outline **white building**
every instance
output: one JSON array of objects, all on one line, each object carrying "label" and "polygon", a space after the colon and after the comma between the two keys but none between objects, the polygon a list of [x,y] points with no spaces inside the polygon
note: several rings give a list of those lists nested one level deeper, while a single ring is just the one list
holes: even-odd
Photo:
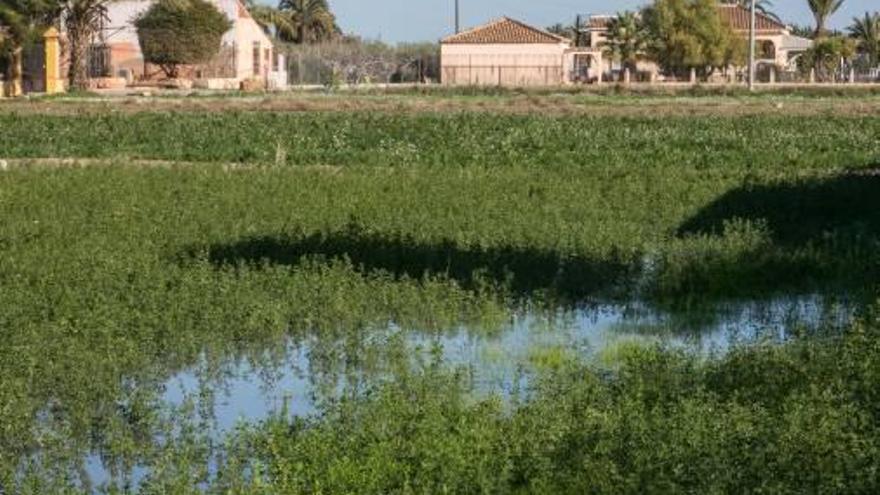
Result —
[{"label": "white building", "polygon": [[[268,86],[287,86],[287,76],[284,57],[274,52],[273,42],[253,18],[240,0],[208,0],[231,21],[232,27],[223,37],[217,56],[208,63],[186,68],[182,73],[183,77],[193,79],[207,87],[237,89],[241,81],[253,78],[265,80]],[[90,74],[95,77],[123,78],[129,82],[160,77],[161,71],[157,68],[145,63],[138,40],[136,29],[133,24],[135,18],[149,8],[153,0],[122,0],[108,3],[108,19],[101,33],[101,42],[92,48]]]},{"label": "white building", "polygon": [[545,31],[510,18],[504,17],[484,25],[444,38],[441,42],[441,82],[446,85],[550,86],[571,82],[573,67],[586,50],[573,47],[571,40]]}]

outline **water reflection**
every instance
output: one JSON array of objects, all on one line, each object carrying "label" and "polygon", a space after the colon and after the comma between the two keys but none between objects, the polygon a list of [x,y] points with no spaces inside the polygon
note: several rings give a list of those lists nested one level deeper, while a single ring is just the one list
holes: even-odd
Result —
[{"label": "water reflection", "polygon": [[[542,368],[556,366],[568,359],[592,359],[601,365],[619,345],[657,344],[709,355],[726,352],[731,346],[762,341],[784,341],[793,332],[832,331],[845,325],[853,315],[852,304],[816,296],[732,304],[674,312],[660,311],[642,303],[606,304],[555,313],[516,311],[502,328],[480,329],[464,326],[434,333],[396,326],[329,332],[306,332],[300,339],[284,336],[238,351],[226,347],[205,349],[195,364],[161,380],[148,379],[125,388],[130,394],[112,399],[113,408],[101,414],[101,424],[95,424],[90,446],[73,446],[62,456],[33,454],[42,464],[58,462],[60,471],[74,472],[77,485],[88,491],[126,490],[145,482],[158,458],[167,462],[177,436],[195,435],[208,439],[208,447],[187,457],[202,459],[206,466],[204,476],[209,477],[215,453],[226,435],[242,423],[255,423],[283,410],[292,417],[319,414],[326,403],[347,394],[355,395],[377,380],[392,380],[399,370],[434,360],[470,371],[477,393],[497,393],[503,397],[525,388],[531,375]],[[51,433],[63,438],[63,430]]]}]

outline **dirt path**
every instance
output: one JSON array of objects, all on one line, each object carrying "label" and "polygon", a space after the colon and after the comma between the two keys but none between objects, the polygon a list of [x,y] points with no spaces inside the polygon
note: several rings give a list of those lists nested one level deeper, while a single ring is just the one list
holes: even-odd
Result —
[{"label": "dirt path", "polygon": [[739,116],[775,114],[812,116],[833,114],[875,116],[880,114],[880,96],[855,97],[766,95],[737,97],[719,96],[692,97],[650,96],[610,96],[590,94],[521,94],[497,96],[377,95],[343,94],[339,95],[283,94],[279,95],[238,97],[126,97],[11,100],[0,101],[0,113],[71,115],[84,114],[159,112],[360,112],[412,113],[433,112],[480,112],[520,114],[626,116],[651,117],[699,115]]}]

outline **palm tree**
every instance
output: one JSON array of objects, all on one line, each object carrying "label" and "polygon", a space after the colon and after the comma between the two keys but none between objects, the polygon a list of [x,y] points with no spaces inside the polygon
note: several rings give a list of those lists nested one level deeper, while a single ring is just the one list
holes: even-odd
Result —
[{"label": "palm tree", "polygon": [[296,30],[293,25],[290,18],[282,11],[277,8],[266,5],[258,4],[253,0],[247,0],[246,5],[247,9],[252,17],[268,35],[280,38],[293,39],[296,35]]},{"label": "palm tree", "polygon": [[820,37],[826,35],[826,26],[828,19],[840,9],[844,2],[844,0],[806,0],[816,22],[816,37]]},{"label": "palm tree", "polygon": [[603,49],[615,59],[620,61],[623,67],[633,72],[636,70],[638,61],[644,54],[648,44],[648,36],[647,31],[638,15],[629,11],[619,14],[610,20]]},{"label": "palm tree", "polygon": [[107,18],[107,5],[111,0],[65,0],[62,4],[62,17],[64,26],[70,46],[70,69],[68,74],[70,87],[74,89],[83,90],[87,89],[89,77],[88,68],[88,54],[94,38],[95,34],[99,32],[104,22]]},{"label": "palm tree", "polygon": [[274,24],[279,30],[279,37],[283,40],[302,44],[307,43],[313,43],[331,38],[341,32],[331,11],[327,0],[281,0],[278,9],[286,18],[289,25]]},{"label": "palm tree", "polygon": [[849,27],[851,37],[857,40],[863,52],[867,55],[870,65],[873,66],[880,64],[880,12],[871,13],[866,12],[863,18],[854,18],[852,26]]}]

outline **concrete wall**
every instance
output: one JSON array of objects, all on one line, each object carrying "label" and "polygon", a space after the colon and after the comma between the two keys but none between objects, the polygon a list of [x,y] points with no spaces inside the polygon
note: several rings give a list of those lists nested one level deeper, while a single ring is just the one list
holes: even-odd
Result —
[{"label": "concrete wall", "polygon": [[564,65],[564,55],[569,43],[557,44],[442,44],[441,49],[441,77],[443,85],[478,85],[529,86],[560,85],[566,81],[566,69]]}]

